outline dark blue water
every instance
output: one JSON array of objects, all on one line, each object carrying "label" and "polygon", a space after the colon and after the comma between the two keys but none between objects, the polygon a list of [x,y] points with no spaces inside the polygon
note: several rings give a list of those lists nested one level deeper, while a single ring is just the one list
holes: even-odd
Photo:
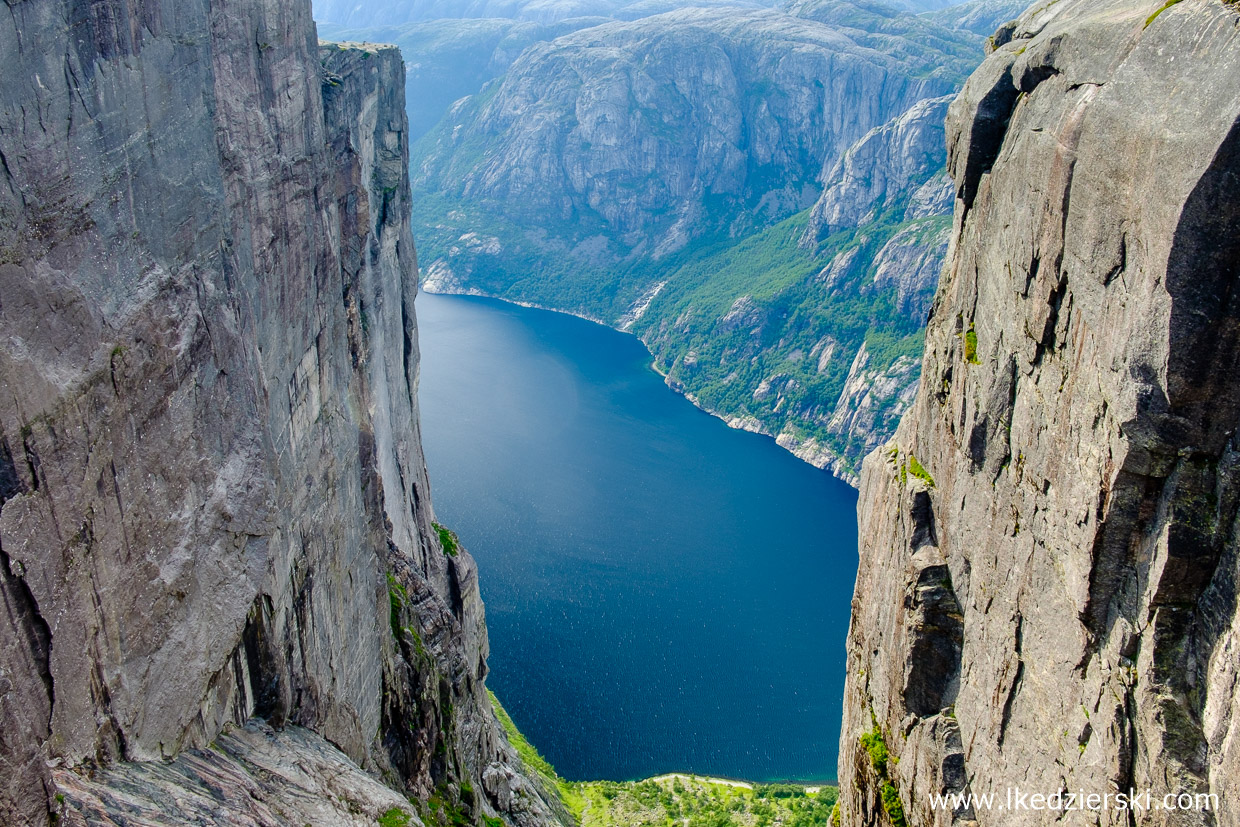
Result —
[{"label": "dark blue water", "polygon": [[565,777],[576,779],[633,779],[675,770],[760,780],[835,778],[847,625],[856,565],[856,494],[850,487],[792,457],[766,438],[730,429],[666,388],[637,339],[576,318],[487,300],[422,294],[417,301],[422,355],[421,399],[423,431],[437,518],[456,531],[478,560],[492,647],[490,684],[525,733]]}]

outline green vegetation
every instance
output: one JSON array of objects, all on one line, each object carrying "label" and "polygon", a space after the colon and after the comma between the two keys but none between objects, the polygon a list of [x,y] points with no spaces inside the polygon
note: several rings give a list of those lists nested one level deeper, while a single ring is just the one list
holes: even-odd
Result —
[{"label": "green vegetation", "polygon": [[876,728],[862,735],[859,740],[861,745],[865,748],[876,771],[881,775],[886,775],[889,756],[884,735],[880,729]]},{"label": "green vegetation", "polygon": [[449,557],[456,557],[459,552],[459,539],[454,532],[436,522],[431,524],[440,539],[442,551]]},{"label": "green vegetation", "polygon": [[408,604],[408,593],[406,588],[389,572],[387,576],[390,606],[390,624],[393,637],[399,640],[401,635],[400,616],[401,609]]},{"label": "green vegetation", "polygon": [[390,609],[389,620],[393,637],[398,643],[407,637],[412,642],[416,653],[419,658],[425,656],[425,649],[421,638],[417,631],[411,626],[400,626],[401,611],[409,602],[408,590],[389,571],[387,575]]},{"label": "green vegetation", "polygon": [[897,760],[890,757],[884,733],[875,720],[874,729],[860,736],[859,742],[869,755],[872,766],[881,786],[879,791],[883,806],[892,827],[907,827],[907,822],[896,786],[888,775],[889,764]]},{"label": "green vegetation", "polygon": [[574,785],[560,778],[553,767],[538,751],[519,730],[494,693],[488,690],[493,709],[510,743],[516,750],[525,768],[538,777],[547,790],[557,792],[568,810],[579,820],[587,802],[578,791]]},{"label": "green vegetation", "polygon": [[506,733],[509,741],[516,749],[522,761],[527,768],[545,778],[558,778],[553,766],[546,760],[519,730],[494,693],[488,690],[488,694],[497,717]]},{"label": "green vegetation", "polygon": [[906,819],[897,789],[890,780],[885,780],[881,789],[881,797],[884,809],[893,827],[907,827]]},{"label": "green vegetation", "polygon": [[1180,0],[1167,0],[1164,4],[1149,16],[1146,20],[1143,28],[1148,28],[1157,17],[1169,8],[1182,1]]},{"label": "green vegetation", "polygon": [[931,488],[935,487],[935,483],[931,475],[917,459],[914,455],[910,454],[908,461],[908,473],[924,482],[927,486]]},{"label": "green vegetation", "polygon": [[838,788],[830,786],[811,787],[789,784],[764,784],[752,785],[694,776],[670,775],[638,782],[580,782],[572,785],[586,801],[580,819],[581,827],[735,827],[822,827],[828,823],[837,804]]},{"label": "green vegetation", "polygon": [[[610,781],[570,782],[560,778],[552,766],[522,734],[494,694],[489,693],[495,713],[526,769],[538,776],[548,790],[556,791],[569,811],[582,827],[776,827],[821,827],[828,822],[838,797],[838,788],[832,786],[810,787],[794,784],[750,784],[691,776],[671,775],[643,781],[618,782]],[[487,821],[486,827],[500,827]]]},{"label": "green vegetation", "polygon": [[379,817],[378,822],[379,827],[407,827],[411,824],[409,814],[399,808],[391,808]]},{"label": "green vegetation", "polygon": [[974,325],[971,323],[968,330],[964,334],[964,357],[966,362],[972,364],[979,364],[981,363],[978,357],[978,340]]},{"label": "green vegetation", "polygon": [[[428,818],[422,819],[429,824],[438,824],[444,827],[475,827],[475,823],[464,808],[446,798],[448,792],[442,785],[427,801]],[[461,787],[463,792],[468,785]]]}]

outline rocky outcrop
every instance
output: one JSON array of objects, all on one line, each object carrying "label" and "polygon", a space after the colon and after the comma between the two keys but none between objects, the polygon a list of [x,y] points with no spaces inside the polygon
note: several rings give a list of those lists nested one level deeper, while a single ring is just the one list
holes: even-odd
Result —
[{"label": "rocky outcrop", "polygon": [[873,129],[848,149],[822,177],[824,190],[812,209],[803,242],[807,246],[815,245],[834,233],[874,221],[883,207],[901,196],[911,199],[903,212],[907,218],[951,214],[954,192],[945,174],[941,175],[945,162],[944,120],[953,95],[921,101],[883,125]]},{"label": "rocky outcrop", "polygon": [[[1240,310],[1235,303],[1240,255],[1232,228],[1240,214],[1240,87],[1236,86],[1240,8],[1215,0],[1165,4],[1132,0],[1060,0],[1033,8],[994,39],[999,45],[964,87],[948,118],[949,165],[957,196],[952,250],[931,312],[919,393],[889,445],[865,459],[859,507],[860,567],[853,605],[840,765],[841,824],[1237,824],[1237,655],[1240,638],[1235,431],[1240,417]],[[1098,812],[999,809],[1010,787],[1028,794],[1112,794],[1109,808]],[[928,796],[946,791],[996,796],[996,805],[932,809]],[[1113,795],[1151,792],[1143,812],[1123,811]]]},{"label": "rocky outcrop", "polygon": [[[167,807],[170,789],[214,789],[213,823],[303,824],[301,805],[260,817],[259,801],[323,791],[315,775],[356,772],[349,784],[365,813],[393,800],[373,780],[420,800],[435,794],[474,820],[498,813],[515,825],[543,823],[552,812],[531,783],[521,781],[484,691],[486,636],[473,561],[443,545],[435,531],[417,424],[416,264],[410,231],[402,61],[395,49],[318,47],[308,1],[247,0],[72,4],[56,0],[25,0],[0,21],[0,169],[0,602],[0,750],[7,769],[0,784],[0,821],[16,824],[127,822],[134,800]],[[308,777],[285,784],[260,768],[302,760]],[[147,817],[150,824],[201,823],[188,811]],[[249,776],[269,789],[253,798],[232,784]],[[516,785],[525,797],[501,809],[496,803]],[[257,716],[282,733],[259,738]]]},{"label": "rocky outcrop", "polygon": [[[856,485],[861,458],[888,439],[917,390],[921,331],[947,250],[953,189],[943,170],[946,157],[942,121],[951,97],[925,100],[864,135],[823,175],[823,192],[805,222],[785,230],[799,248],[794,263],[766,252],[751,263],[734,252],[720,257],[723,264],[700,291],[679,303],[652,301],[633,325],[675,387],[687,391],[700,406],[728,420],[776,437],[777,442],[804,460]],[[706,297],[721,291],[712,282],[735,283],[734,291],[763,287],[761,269],[776,267],[803,267],[802,281],[781,288],[774,297],[756,298],[747,291],[727,305],[709,308]],[[678,292],[674,275],[655,297]]]}]

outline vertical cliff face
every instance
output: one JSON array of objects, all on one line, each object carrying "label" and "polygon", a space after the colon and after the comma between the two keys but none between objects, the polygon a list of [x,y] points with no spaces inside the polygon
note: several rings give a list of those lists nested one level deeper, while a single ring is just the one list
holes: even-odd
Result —
[{"label": "vertical cliff face", "polygon": [[927,332],[920,391],[891,443],[865,460],[860,507],[861,560],[850,633],[840,772],[843,824],[1050,824],[1064,813],[963,808],[933,812],[926,795],[949,790],[987,794],[1077,792],[1216,793],[1215,811],[1071,813],[1070,823],[1234,824],[1240,810],[1237,687],[1237,425],[1240,418],[1240,313],[1236,291],[1240,254],[1234,229],[1240,214],[1240,8],[1215,0],[1192,0],[1172,5],[1132,0],[1062,0],[1040,5],[995,35],[996,49],[970,80],[948,115],[949,168],[957,186],[954,236]]},{"label": "vertical cliff face", "polygon": [[[30,0],[10,5],[0,24],[0,61],[8,79],[0,91],[0,309],[0,622],[0,821],[45,824],[50,810],[71,821],[126,816],[164,825],[192,817],[169,790],[196,789],[221,823],[306,823],[314,812],[370,824],[392,801],[372,777],[419,799],[436,795],[474,820],[498,813],[515,823],[534,824],[551,817],[539,791],[520,776],[484,692],[486,636],[474,565],[467,553],[442,546],[432,522],[414,395],[418,371],[402,64],[396,49],[319,47],[307,1],[255,0],[75,3]],[[311,768],[354,781],[347,795],[316,782]],[[254,815],[264,795],[279,804],[268,821]]]}]

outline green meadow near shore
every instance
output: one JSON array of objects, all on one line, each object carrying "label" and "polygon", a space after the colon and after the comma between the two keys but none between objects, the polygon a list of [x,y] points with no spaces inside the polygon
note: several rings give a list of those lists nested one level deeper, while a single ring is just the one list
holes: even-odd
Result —
[{"label": "green meadow near shore", "polygon": [[494,694],[490,693],[497,716],[528,771],[539,776],[549,789],[555,789],[581,827],[800,827],[819,827],[838,822],[834,812],[839,788],[832,786],[808,786],[796,784],[755,784],[739,781],[682,774],[670,774],[640,781],[595,781],[573,782],[560,778],[552,766],[520,732]]}]

